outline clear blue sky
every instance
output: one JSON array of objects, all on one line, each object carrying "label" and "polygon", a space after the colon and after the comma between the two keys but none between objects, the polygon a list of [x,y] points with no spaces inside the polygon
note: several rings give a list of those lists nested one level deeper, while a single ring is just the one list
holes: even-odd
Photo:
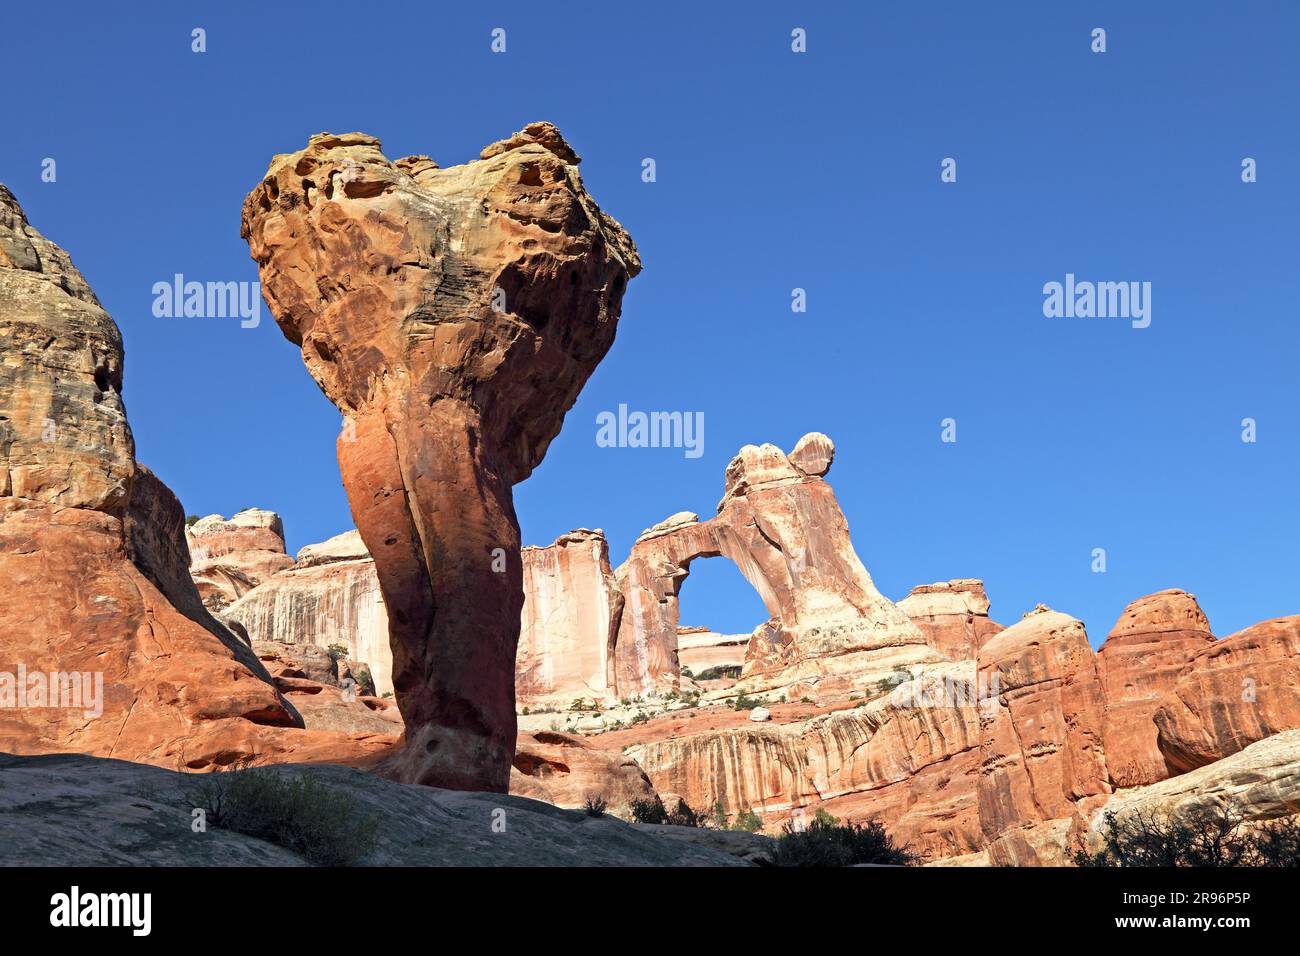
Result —
[{"label": "clear blue sky", "polygon": [[[726,463],[742,443],[771,441],[788,450],[805,431],[826,431],[840,450],[830,477],[851,525],[855,546],[886,596],[901,598],[913,584],[968,575],[986,580],[995,618],[1009,624],[1039,601],[1082,618],[1098,644],[1129,600],[1170,585],[1196,592],[1219,635],[1299,608],[1297,544],[1300,540],[1300,200],[1300,5],[1292,2],[897,4],[608,4],[222,3],[8,4],[0,39],[8,80],[0,171],[39,229],[68,249],[122,329],[127,349],[125,396],[140,455],[199,514],[263,506],[283,514],[291,550],[351,527],[333,451],[339,420],[265,310],[256,330],[229,319],[155,319],[150,287],[178,272],[202,281],[257,280],[239,229],[240,204],[275,153],[299,149],[313,132],[362,130],[380,137],[390,158],[422,151],[451,166],[536,118],[555,121],[578,150],[587,187],[638,241],[646,271],[631,283],[617,339],[534,476],[515,490],[525,541],[544,544],[573,526],[604,527],[618,564],[640,530],[683,508],[712,515]],[[1070,272],[1084,279],[1152,282],[1152,324],[1043,317],[1041,286]],[[595,416],[623,402],[634,409],[704,411],[705,451],[597,448]],[[764,617],[757,597],[734,569],[703,561],[683,588],[684,622],[741,632]],[[808,53],[790,52],[791,28],[807,28]],[[958,182],[940,183],[942,158],[958,159]],[[507,29],[507,53],[490,53],[491,28]],[[957,444],[939,442],[943,418],[958,420]],[[808,312],[790,312],[791,288],[807,289]],[[1241,183],[1240,161],[1256,158],[1259,182]],[[193,27],[207,29],[208,53],[190,52]],[[1240,441],[1242,418],[1258,420],[1258,443]],[[1092,54],[1089,32],[1106,28],[1108,52]],[[43,158],[57,159],[57,183],[40,182]],[[641,182],[642,158],[656,159],[658,182]],[[1107,573],[1090,571],[1094,547],[1107,549]]]}]

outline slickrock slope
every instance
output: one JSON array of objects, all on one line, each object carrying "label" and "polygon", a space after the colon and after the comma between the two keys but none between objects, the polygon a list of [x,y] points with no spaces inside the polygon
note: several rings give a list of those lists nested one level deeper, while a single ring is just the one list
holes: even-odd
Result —
[{"label": "slickrock slope", "polygon": [[982,581],[974,579],[955,579],[946,582],[917,586],[897,605],[920,629],[930,646],[950,660],[975,660],[981,645],[1005,628],[988,617],[990,604]]},{"label": "slickrock slope", "polygon": [[479,160],[443,170],[426,157],[387,160],[377,139],[360,133],[313,136],[304,150],[278,156],[244,203],[242,232],[259,267],[264,293],[285,336],[300,347],[308,370],[348,420],[337,443],[341,470],[358,530],[373,556],[389,614],[395,689],[409,735],[399,768],[405,780],[468,789],[506,790],[515,740],[514,669],[523,595],[512,487],[536,467],[588,377],[612,345],[623,293],[641,265],[630,236],[588,196],[577,170],[578,157],[551,124],[539,123],[484,149]]},{"label": "slickrock slope", "polygon": [[616,681],[620,696],[677,688],[680,668],[677,651],[678,593],[694,559],[723,555],[734,561],[762,598],[773,620],[757,630],[747,653],[744,676],[753,687],[771,688],[798,682],[815,685],[872,680],[905,666],[942,660],[907,616],[879,593],[852,546],[846,522],[829,484],[823,478],[833,459],[833,446],[828,437],[814,432],[801,439],[789,456],[773,445],[745,446],[727,467],[724,495],[715,518],[702,522],[692,513],[681,512],[642,533],[617,575],[625,601],[616,647]]},{"label": "slickrock slope", "polygon": [[[204,834],[191,831],[194,779],[158,768],[79,755],[13,757],[0,754],[0,840],[11,863],[69,866],[299,866],[307,861],[283,847],[212,826]],[[740,853],[676,839],[606,816],[597,818],[515,796],[447,791],[424,786],[407,786],[347,767],[287,765],[257,771],[280,775],[310,773],[323,784],[358,802],[362,815],[375,819],[376,846],[360,863],[366,866],[600,866],[745,866]]]},{"label": "slickrock slope", "polygon": [[624,603],[611,571],[607,542],[602,532],[581,529],[563,535],[547,548],[525,547],[522,552],[524,600],[516,664],[515,693],[518,706],[567,706],[577,698],[604,700],[613,694],[614,643]]},{"label": "slickrock slope", "polygon": [[250,590],[276,573],[293,565],[293,561],[285,552],[284,532],[280,516],[272,512],[253,508],[238,513],[228,520],[219,515],[208,515],[186,529],[191,561],[190,573],[206,606],[215,611],[221,611]]},{"label": "slickrock slope", "polygon": [[1102,684],[1097,676],[1095,658],[1082,622],[1041,606],[987,642],[978,653],[979,679],[991,694],[981,702],[980,715],[983,761],[978,790],[981,823],[993,862],[1020,865],[1056,861],[1046,854],[1060,850],[1060,829],[1089,808],[1079,802],[1110,793],[1104,752]]},{"label": "slickrock slope", "polygon": [[1184,591],[1171,589],[1148,595],[1128,605],[1097,654],[1097,668],[1106,702],[1104,725],[1106,761],[1112,784],[1118,789],[1153,784],[1171,773],[1157,744],[1157,730],[1153,718],[1163,695],[1174,688],[1177,676],[1197,653],[1215,643],[1206,617],[1193,596]]},{"label": "slickrock slope", "polygon": [[1185,666],[1155,713],[1159,748],[1171,769],[1179,772],[1194,769],[1233,754],[1252,743],[1279,732],[1300,727],[1300,615],[1260,622],[1201,649]]},{"label": "slickrock slope", "polygon": [[[0,603],[0,673],[77,672],[85,691],[75,706],[51,707],[28,698],[26,707],[0,707],[0,749],[26,753],[72,750],[125,757],[172,767],[201,767],[265,748],[253,743],[259,732],[302,725],[248,649],[207,616],[187,578],[179,503],[154,476],[135,465],[133,441],[120,395],[123,354],[119,331],[66,254],[30,227],[12,194],[0,185],[0,577],[10,598]],[[95,700],[96,674],[102,677],[103,697]]]},{"label": "slickrock slope", "polygon": [[373,560],[357,532],[351,530],[321,543],[303,547],[291,569],[279,572],[225,609],[223,616],[242,625],[253,642],[275,642],[295,646],[315,645],[326,648],[337,643],[347,647],[349,659],[366,665],[374,681],[377,694],[393,692],[388,620]]}]

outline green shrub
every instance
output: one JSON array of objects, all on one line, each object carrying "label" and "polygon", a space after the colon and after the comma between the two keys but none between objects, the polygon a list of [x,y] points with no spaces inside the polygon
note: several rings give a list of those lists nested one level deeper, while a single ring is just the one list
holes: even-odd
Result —
[{"label": "green shrub", "polygon": [[839,819],[820,806],[816,811],[814,817],[815,821],[828,825],[833,826],[839,823]]},{"label": "green shrub", "polygon": [[742,694],[733,701],[733,707],[735,711],[749,710],[767,704],[764,700],[752,697]]},{"label": "green shrub", "polygon": [[368,669],[362,668],[354,672],[354,678],[357,682],[357,692],[364,696],[375,696],[376,689],[372,675]]},{"label": "green shrub", "polygon": [[380,820],[365,811],[360,802],[350,794],[328,784],[308,770],[297,775],[241,765],[233,769],[202,775],[186,795],[190,807],[204,810],[208,825],[253,837],[286,848],[318,866],[354,866],[374,849]]},{"label": "green shrub", "polygon": [[192,526],[200,520],[200,517],[198,515],[190,514],[185,517],[186,526]]},{"label": "green shrub", "polygon": [[920,861],[907,847],[897,847],[878,821],[872,820],[865,824],[836,824],[825,822],[819,816],[805,830],[799,831],[787,823],[773,848],[773,862],[778,867],[840,867],[867,863],[901,865],[912,865]]},{"label": "green shrub", "polygon": [[327,646],[327,651],[331,659],[336,662],[349,656],[349,648],[345,645],[337,643],[332,643]]},{"label": "green shrub", "polygon": [[752,833],[756,833],[762,829],[762,820],[751,808],[745,807],[737,816],[735,820],[731,825],[732,830],[742,831]]},{"label": "green shrub", "polygon": [[1240,807],[1230,802],[1224,805],[1174,816],[1164,813],[1135,811],[1118,818],[1112,811],[1104,814],[1103,846],[1093,854],[1084,849],[1075,854],[1075,862],[1082,867],[1136,867],[1159,866],[1186,867],[1300,867],[1300,816],[1290,816],[1264,823],[1247,824]]}]

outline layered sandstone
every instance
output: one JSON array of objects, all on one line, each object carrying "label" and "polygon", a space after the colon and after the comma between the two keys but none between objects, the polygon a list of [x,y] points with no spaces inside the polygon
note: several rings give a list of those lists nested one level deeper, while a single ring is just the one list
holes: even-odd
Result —
[{"label": "layered sandstone", "polygon": [[981,645],[1004,628],[989,618],[990,603],[985,591],[983,582],[975,579],[955,579],[950,581],[914,587],[897,605],[918,627],[931,647],[950,660],[975,660]]},{"label": "layered sandstone", "polygon": [[611,811],[622,816],[628,816],[630,802],[637,800],[652,800],[656,795],[655,789],[641,767],[630,756],[598,750],[579,738],[547,731],[519,734],[512,766],[509,793],[545,801],[561,807],[580,808],[591,798],[603,798]]},{"label": "layered sandstone", "polygon": [[1081,621],[1041,606],[990,640],[978,652],[979,681],[988,691],[980,703],[982,765],[978,788],[979,813],[983,834],[994,862],[1022,865],[1057,861],[1044,858],[1044,848],[1060,847],[1062,829],[1068,830],[1090,806],[1089,801],[1110,793],[1103,737],[1104,700],[1094,655]]},{"label": "layered sandstone", "polygon": [[1097,669],[1105,699],[1104,733],[1106,761],[1112,785],[1120,789],[1151,784],[1168,777],[1171,772],[1158,746],[1154,716],[1163,695],[1173,689],[1178,675],[1198,653],[1215,643],[1208,622],[1194,596],[1182,590],[1169,589],[1141,598],[1127,606],[1097,654]]},{"label": "layered sandstone", "polygon": [[396,772],[406,780],[461,788],[505,790],[515,743],[514,668],[523,599],[519,533],[511,489],[538,465],[588,377],[611,346],[627,281],[641,268],[634,244],[619,224],[598,208],[581,183],[577,156],[551,124],[538,123],[482,151],[481,159],[443,170],[425,156],[389,161],[371,136],[318,134],[301,151],[279,155],[244,203],[242,232],[260,269],[263,292],[285,336],[300,347],[310,373],[347,419],[337,446],[341,470],[358,530],[372,555],[389,615],[395,691],[407,726],[407,744]]},{"label": "layered sandstone", "polygon": [[272,576],[224,610],[224,617],[242,625],[253,642],[276,642],[292,646],[346,647],[348,659],[367,666],[380,696],[393,691],[388,619],[373,560],[357,532],[349,531],[323,542],[301,548],[292,567]]},{"label": "layered sandstone", "polygon": [[[279,694],[252,653],[208,616],[188,579],[181,506],[161,482],[138,466],[121,396],[123,352],[119,331],[67,255],[32,228],[11,193],[0,185],[0,577],[12,599],[0,602],[0,688],[8,704],[0,712],[0,750],[23,753],[78,751],[184,768],[204,767],[267,749],[255,743],[260,733],[301,725],[301,719]],[[31,674],[59,674],[33,683]]]},{"label": "layered sandstone", "polygon": [[772,619],[750,639],[743,674],[752,688],[771,688],[798,682],[812,685],[870,680],[911,665],[941,660],[908,616],[880,594],[852,546],[846,521],[825,476],[833,460],[834,448],[828,437],[816,432],[803,437],[788,456],[774,445],[744,446],[727,467],[723,495],[716,516],[704,522],[684,511],[645,531],[635,543],[627,560],[616,572],[625,601],[616,647],[616,680],[621,697],[677,688],[680,672],[677,635],[680,587],[695,559],[723,555],[733,560],[761,597]]},{"label": "layered sandstone", "polygon": [[1300,727],[1300,616],[1289,616],[1258,623],[1200,649],[1181,670],[1171,689],[1163,696],[1154,716],[1158,747],[1172,771],[1182,773],[1230,756],[1253,743],[1275,734]]},{"label": "layered sandstone", "polygon": [[677,637],[678,657],[683,673],[688,671],[696,678],[707,672],[722,668],[742,669],[751,634],[721,634],[702,627],[679,627]]},{"label": "layered sandstone", "polygon": [[286,554],[283,526],[279,515],[262,509],[250,508],[238,513],[228,520],[219,515],[207,515],[185,529],[191,560],[190,573],[206,606],[214,611],[221,611],[252,589],[276,573],[293,565],[293,559]]},{"label": "layered sandstone", "polygon": [[613,696],[614,644],[624,602],[611,570],[607,542],[602,532],[580,529],[561,536],[549,547],[525,547],[522,552],[524,599],[515,674],[516,702],[521,706],[567,706],[577,698],[606,700]]}]

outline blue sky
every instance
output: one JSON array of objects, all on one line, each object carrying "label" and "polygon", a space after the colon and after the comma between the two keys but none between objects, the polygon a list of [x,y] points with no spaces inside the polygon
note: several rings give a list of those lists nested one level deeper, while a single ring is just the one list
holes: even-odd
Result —
[{"label": "blue sky", "polygon": [[[11,83],[0,145],[0,172],[42,232],[68,249],[122,329],[127,349],[125,396],[140,455],[198,515],[262,505],[283,514],[291,551],[352,526],[333,451],[339,420],[265,310],[258,329],[231,319],[155,319],[151,287],[179,272],[199,281],[256,281],[239,228],[240,203],[275,153],[299,149],[315,131],[374,133],[391,157],[423,152],[450,166],[537,118],[555,121],[582,156],[586,186],[637,240],[646,269],[630,286],[617,339],[534,476],[515,489],[525,542],[544,544],[573,527],[604,527],[617,564],[642,529],[681,509],[713,514],[726,463],[742,444],[770,441],[788,450],[805,431],[825,431],[839,447],[831,477],[859,551],[883,593],[897,600],[915,584],[961,576],[985,579],[996,619],[1010,624],[1039,601],[1082,618],[1099,644],[1127,602],[1166,586],[1194,591],[1221,636],[1264,618],[1297,612],[1300,294],[1299,4],[1284,2],[1186,3],[843,4],[609,4],[223,3],[25,4],[7,8],[0,43]],[[1065,278],[1152,283],[1152,323],[1043,317],[1042,285]],[[618,407],[705,413],[705,452],[597,447],[595,415]],[[764,617],[757,595],[723,559],[699,562],[683,589],[683,622],[742,632]],[[792,28],[807,29],[808,53],[790,52]],[[1242,158],[1257,159],[1258,183],[1241,183]],[[957,419],[957,443],[940,442],[940,420]],[[492,28],[507,29],[507,53],[489,51]],[[192,28],[207,29],[207,53],[190,52]],[[1092,28],[1107,29],[1107,53],[1090,52]],[[807,313],[790,312],[792,288],[807,289]],[[944,157],[957,159],[957,183],[939,182]],[[1242,418],[1257,419],[1258,442],[1241,442]],[[57,160],[57,182],[40,181],[43,158]],[[1090,570],[1095,547],[1107,549],[1107,573]],[[643,158],[656,159],[657,182],[641,182]]]}]

